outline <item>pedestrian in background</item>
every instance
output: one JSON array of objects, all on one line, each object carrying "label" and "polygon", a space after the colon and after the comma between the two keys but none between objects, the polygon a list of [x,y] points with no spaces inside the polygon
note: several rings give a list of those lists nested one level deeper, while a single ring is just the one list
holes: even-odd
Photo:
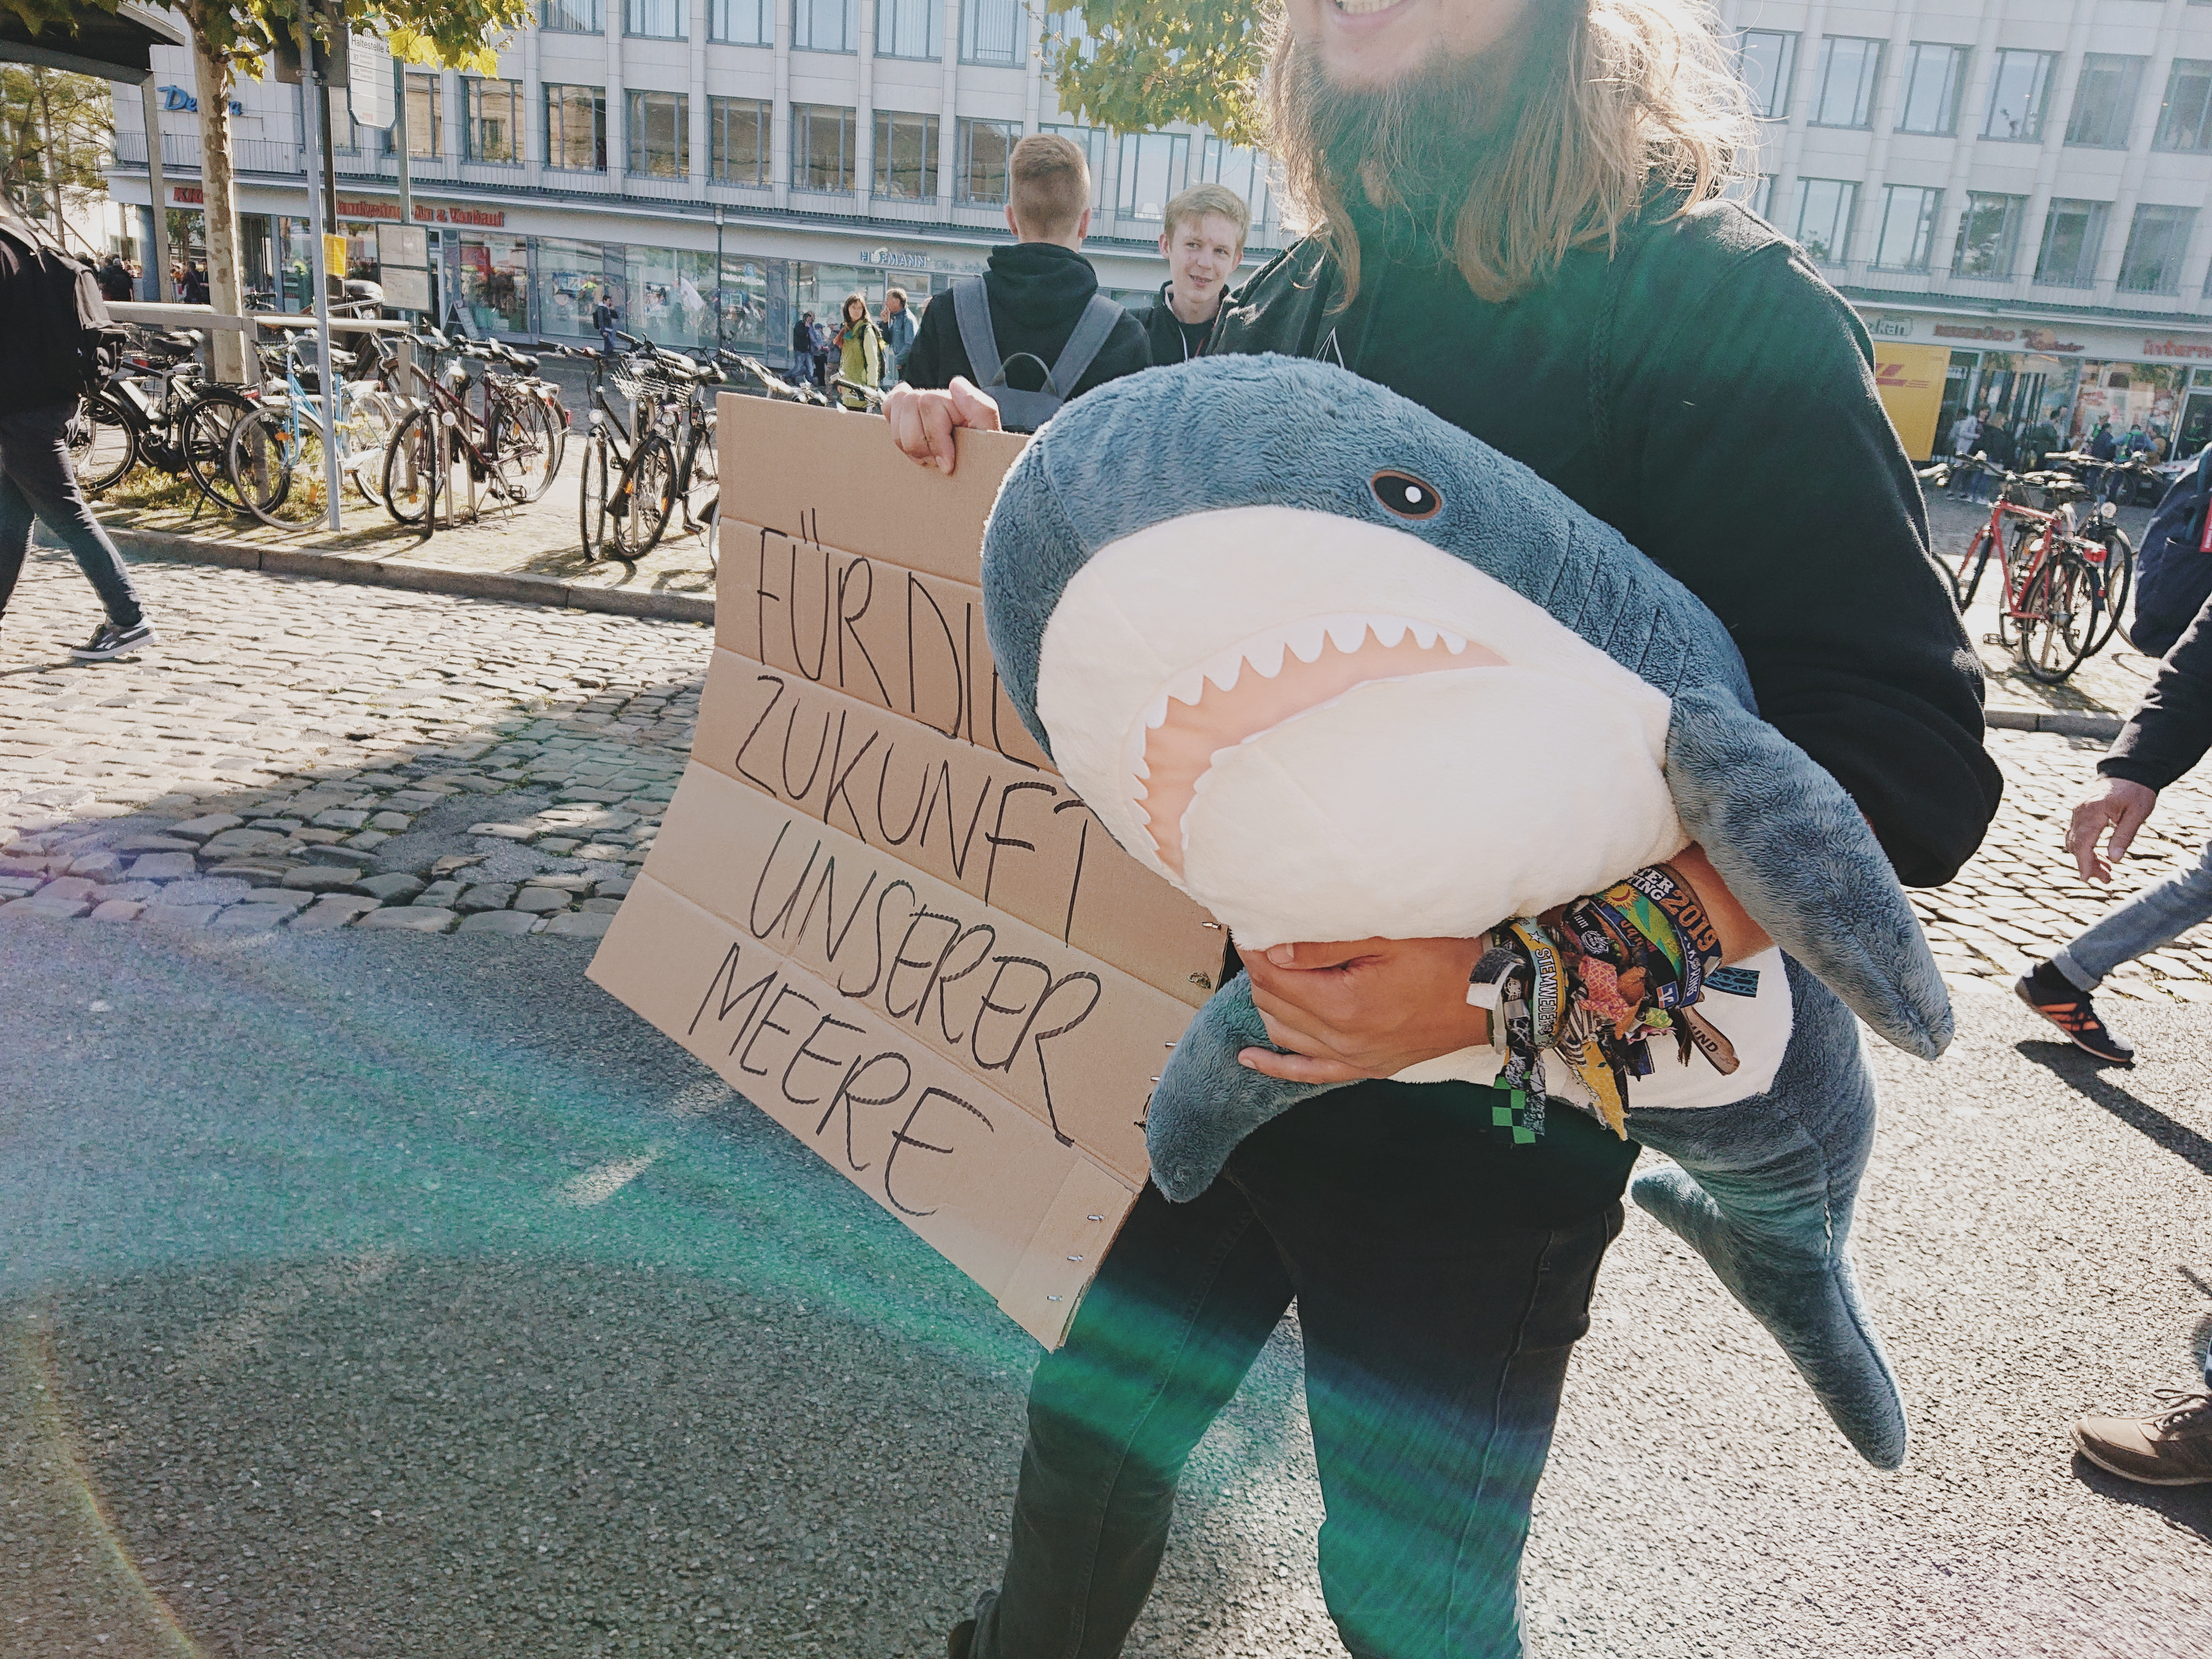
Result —
[{"label": "pedestrian in background", "polygon": [[70,257],[46,242],[0,198],[0,616],[3,616],[28,553],[33,522],[41,522],[68,547],[101,600],[107,617],[71,655],[82,661],[103,660],[141,649],[156,640],[130,574],[78,489],[68,448],[67,430],[78,416],[82,382],[54,346],[62,325],[52,288],[52,261]]},{"label": "pedestrian in background", "polygon": [[793,357],[793,374],[810,381],[814,374],[813,323],[814,313],[805,311],[793,322],[790,343]]},{"label": "pedestrian in background", "polygon": [[1242,259],[1249,226],[1249,207],[1234,191],[1218,183],[1204,183],[1190,187],[1170,201],[1164,210],[1165,228],[1158,242],[1171,273],[1153,305],[1139,314],[1154,365],[1178,364],[1203,353],[1230,283]]},{"label": "pedestrian in background", "polygon": [[[842,321],[832,343],[839,359],[838,377],[864,386],[878,386],[882,376],[882,340],[870,315],[866,296],[857,292],[848,295],[842,308]],[[867,398],[860,392],[840,387],[840,398],[848,410],[866,410]]]},{"label": "pedestrian in background", "polygon": [[2032,471],[2042,467],[2046,457],[2059,448],[2060,437],[2057,422],[2061,411],[2053,408],[2045,417],[2030,427],[2026,434],[2021,463],[2021,471]]},{"label": "pedestrian in background", "polygon": [[[2098,767],[2102,784],[2073,810],[2064,845],[2084,879],[2106,883],[2156,805],[2159,792],[2199,763],[2212,746],[2212,599],[2209,600],[2163,659],[2149,690]],[[2212,916],[2212,844],[2208,844],[2197,864],[2137,895],[2033,968],[2015,984],[2020,999],[2086,1052],[2122,1065],[2132,1065],[2136,1048],[2099,1015],[2092,998],[2102,981],[2121,964],[2164,945]]]},{"label": "pedestrian in background", "polygon": [[1966,464],[1976,451],[1980,438],[1982,422],[1972,410],[1963,410],[1952,426],[1949,435],[1954,467],[1948,493],[1954,499],[1966,499],[1969,495],[1973,474]]},{"label": "pedestrian in background", "polygon": [[592,325],[601,338],[603,351],[609,356],[615,355],[617,349],[616,337],[619,319],[619,313],[612,302],[611,290],[602,289],[592,313]]},{"label": "pedestrian in background", "polygon": [[134,279],[118,252],[111,252],[98,271],[97,278],[103,297],[111,302],[127,302],[132,299]]},{"label": "pedestrian in background", "polygon": [[902,374],[906,358],[911,349],[918,329],[905,289],[895,286],[887,290],[879,328],[884,343],[883,373],[880,384],[887,387],[896,384]]}]

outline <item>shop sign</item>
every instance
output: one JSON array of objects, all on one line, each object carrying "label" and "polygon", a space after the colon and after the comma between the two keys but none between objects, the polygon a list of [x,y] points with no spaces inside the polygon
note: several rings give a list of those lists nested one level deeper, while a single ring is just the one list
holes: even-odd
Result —
[{"label": "shop sign", "polygon": [[175,185],[172,187],[173,202],[177,204],[200,205],[204,204],[204,191],[200,186]]},{"label": "shop sign", "polygon": [[1890,316],[1883,316],[1868,319],[1866,325],[1870,335],[1876,338],[1902,339],[1910,338],[1913,331],[1913,323],[1911,319]]},{"label": "shop sign", "polygon": [[980,262],[879,247],[858,252],[854,257],[860,264],[965,274],[981,272],[985,266]]},{"label": "shop sign", "polygon": [[2212,360],[2212,343],[2166,338],[2163,339],[2145,339],[2142,354],[2146,357],[2190,358]]},{"label": "shop sign", "polygon": [[2046,328],[2026,327],[2015,330],[1996,326],[1940,323],[1935,325],[1931,332],[1937,337],[1982,341],[2002,344],[2017,343],[2026,349],[2045,353],[2081,353],[2086,349],[2082,343],[2061,341],[2054,331]]},{"label": "shop sign", "polygon": [[[161,110],[170,112],[198,112],[199,106],[197,97],[179,86],[170,85],[155,88],[161,95]],[[229,101],[229,113],[240,117],[246,112],[241,101],[234,99]]]},{"label": "shop sign", "polygon": [[[461,207],[435,207],[417,204],[413,210],[416,221],[420,223],[447,223],[496,228],[504,228],[504,210],[487,210]],[[397,203],[340,198],[336,205],[340,218],[370,219],[398,222],[401,216]]]}]

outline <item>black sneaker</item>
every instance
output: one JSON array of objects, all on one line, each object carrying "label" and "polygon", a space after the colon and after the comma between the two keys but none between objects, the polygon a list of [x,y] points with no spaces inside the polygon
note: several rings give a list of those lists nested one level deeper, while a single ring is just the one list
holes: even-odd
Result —
[{"label": "black sneaker", "polygon": [[2133,1045],[2112,1030],[2096,1012],[2089,994],[2079,989],[2048,961],[2039,963],[2015,983],[2015,994],[2032,1010],[2053,1024],[2076,1046],[2099,1059],[2131,1066],[2136,1054]]},{"label": "black sneaker", "polygon": [[85,646],[70,648],[70,655],[80,661],[101,661],[128,654],[157,641],[151,625],[143,621],[129,628],[119,628],[111,622],[102,622]]}]

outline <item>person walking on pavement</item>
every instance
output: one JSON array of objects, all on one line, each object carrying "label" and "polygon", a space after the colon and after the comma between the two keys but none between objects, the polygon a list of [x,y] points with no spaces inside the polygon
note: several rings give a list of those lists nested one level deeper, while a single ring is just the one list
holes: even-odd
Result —
[{"label": "person walking on pavement", "polygon": [[881,385],[887,388],[897,383],[915,337],[917,325],[905,289],[894,286],[887,290],[879,327],[884,347]]},{"label": "person walking on pavement", "polygon": [[[1873,387],[1870,343],[1846,304],[1792,245],[1723,194],[1747,139],[1733,70],[1687,0],[1402,0],[1380,8],[1288,0],[1268,74],[1272,152],[1314,231],[1243,285],[1218,319],[1207,350],[1318,357],[1379,381],[1522,463],[1622,534],[1729,617],[1761,711],[1850,793],[1908,884],[1949,881],[1986,831],[2002,781],[1981,744],[1980,676],[1949,592],[1928,556],[1920,488]],[[947,1640],[951,1659],[1109,1659],[1151,1595],[1186,1461],[1294,1300],[1303,1324],[1312,1430],[1328,1510],[1319,1558],[1326,1602],[1346,1649],[1365,1659],[1513,1659],[1522,1653],[1518,1570],[1567,1375],[1636,1151],[1572,1110],[1518,1148],[1485,1137],[1485,1091],[1387,1080],[1418,1059],[1467,1043],[1466,989],[1479,940],[1375,940],[1282,945],[1243,958],[1272,1044],[1242,1058],[1266,1075],[1328,1085],[1245,1139],[1220,1181],[1186,1205],[1141,1193],[1057,1348],[1036,1369],[1004,1575]],[[915,463],[953,470],[957,426],[999,427],[998,407],[972,386],[933,392],[913,375],[886,403],[892,440]],[[1821,495],[1814,542],[1771,556],[1773,526],[1800,521],[1808,478]],[[1608,365],[1590,343],[1600,330],[1634,357]]]},{"label": "person walking on pavement", "polygon": [[1982,420],[1971,410],[1964,410],[1952,426],[1949,435],[1951,451],[1954,464],[1948,492],[1954,499],[1967,499],[1973,474],[1965,465],[1978,449],[1982,428]]},{"label": "person walking on pavement", "polygon": [[832,356],[830,332],[825,324],[809,313],[809,350],[811,362],[811,377],[817,388],[826,392],[829,389]]},{"label": "person walking on pavement", "polygon": [[[2148,691],[2098,766],[2102,782],[2072,811],[2065,845],[2083,878],[2106,884],[2157,805],[2159,792],[2198,764],[2212,744],[2212,599],[2163,659]],[[2082,1049],[2107,1061],[2132,1066],[2136,1049],[2098,1013],[2093,996],[2103,980],[2121,965],[2171,941],[2212,916],[2212,842],[2194,866],[2142,892],[2032,968],[2014,986],[2020,999]]]},{"label": "person walking on pavement", "polygon": [[602,289],[592,313],[592,326],[600,337],[603,352],[611,356],[617,352],[616,336],[620,318],[619,313],[612,302],[611,290]]},{"label": "person walking on pavement", "polygon": [[1249,208],[1234,191],[1216,182],[1191,186],[1169,202],[1164,210],[1165,228],[1158,243],[1171,272],[1155,303],[1138,317],[1146,334],[1153,365],[1178,364],[1203,353],[1231,278],[1242,259],[1249,225]]},{"label": "person walking on pavement", "polygon": [[[856,291],[847,297],[842,309],[842,320],[832,343],[839,355],[838,376],[866,387],[878,384],[882,372],[882,341],[870,314],[866,297]],[[840,396],[848,410],[866,410],[867,401],[862,393],[840,387]]]},{"label": "person walking on pavement", "polygon": [[2024,439],[2020,469],[2024,471],[2039,469],[2044,464],[2045,458],[2060,447],[2060,437],[2057,422],[2060,411],[2055,409],[2028,428]]},{"label": "person walking on pavement", "polygon": [[34,522],[42,523],[67,546],[102,602],[106,618],[71,655],[82,661],[105,660],[141,649],[156,641],[131,574],[78,489],[68,447],[68,428],[78,415],[80,387],[58,375],[43,337],[51,326],[40,261],[52,253],[0,198],[0,619],[3,617],[28,552]]},{"label": "person walking on pavement", "polygon": [[793,357],[793,374],[811,381],[814,374],[813,328],[814,313],[805,311],[793,322],[790,343]]}]

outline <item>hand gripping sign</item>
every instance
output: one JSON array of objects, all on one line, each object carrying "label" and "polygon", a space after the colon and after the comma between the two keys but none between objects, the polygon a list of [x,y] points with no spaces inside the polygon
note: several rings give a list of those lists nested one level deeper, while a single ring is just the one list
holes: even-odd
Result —
[{"label": "hand gripping sign", "polygon": [[1204,910],[1118,848],[1036,745],[1000,689],[981,616],[980,551],[990,503],[1021,440],[963,431],[955,475],[915,467],[894,450],[878,421],[726,395],[718,413],[723,481],[715,641],[690,763],[649,859],[593,960],[590,975],[700,1059],[980,1284],[1029,1332],[1054,1346],[1146,1176],[1146,1104],[1171,1047],[1214,987],[1225,936]]}]

